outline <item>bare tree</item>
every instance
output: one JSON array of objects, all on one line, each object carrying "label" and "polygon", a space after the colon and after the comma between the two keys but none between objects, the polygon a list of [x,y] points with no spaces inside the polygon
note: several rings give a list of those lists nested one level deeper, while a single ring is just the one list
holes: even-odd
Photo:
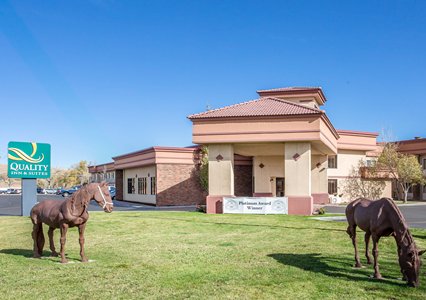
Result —
[{"label": "bare tree", "polygon": [[356,166],[352,166],[350,173],[347,179],[344,180],[343,191],[346,194],[352,199],[361,198],[359,197],[370,199],[377,199],[381,197],[383,192],[386,185],[385,181],[378,176],[378,170],[376,164],[367,167],[365,161],[361,159]]}]

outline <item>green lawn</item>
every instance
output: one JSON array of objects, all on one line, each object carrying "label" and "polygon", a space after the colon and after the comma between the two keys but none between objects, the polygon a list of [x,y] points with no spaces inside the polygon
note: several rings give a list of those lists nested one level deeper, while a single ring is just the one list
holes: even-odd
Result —
[{"label": "green lawn", "polygon": [[[87,227],[86,238],[86,253],[94,262],[84,264],[78,262],[79,252],[77,229],[69,230],[66,253],[72,263],[64,265],[58,264],[60,258],[32,259],[31,221],[24,217],[0,217],[0,292],[2,299],[181,299],[388,299],[426,299],[426,277],[422,271],[420,289],[408,288],[403,282],[398,280],[401,276],[397,262],[395,242],[389,238],[383,239],[379,245],[381,269],[384,281],[371,280],[372,267],[353,269],[353,247],[345,231],[347,225],[342,222],[325,222],[297,216],[227,215],[209,215],[198,213],[166,212],[115,212],[111,214],[92,213]],[[412,230],[418,245],[426,249],[426,230]],[[59,232],[55,231],[55,240],[59,242]],[[51,252],[45,249],[45,256]]]}]

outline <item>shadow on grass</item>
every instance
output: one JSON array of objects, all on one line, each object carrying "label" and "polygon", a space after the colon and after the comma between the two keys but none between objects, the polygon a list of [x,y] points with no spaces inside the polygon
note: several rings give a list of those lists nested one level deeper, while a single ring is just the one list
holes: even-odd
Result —
[{"label": "shadow on grass", "polygon": [[[33,256],[33,250],[29,249],[1,249],[0,252],[1,253],[10,255],[21,256],[28,258],[32,258]],[[51,257],[51,252],[49,251],[43,251],[43,257]]]},{"label": "shadow on grass", "polygon": [[33,250],[27,249],[2,249],[1,248],[0,253],[6,254],[19,256],[23,256],[29,258],[33,257]]},{"label": "shadow on grass", "polygon": [[[266,228],[284,228],[288,229],[307,230],[320,230],[327,231],[346,232],[346,230],[342,229],[329,228],[315,227],[302,227],[284,226],[280,225],[260,224],[246,224],[242,223],[220,222],[215,222],[203,220],[201,221],[196,221],[192,219],[171,218],[159,217],[144,216],[143,218],[148,219],[153,219],[168,220],[188,222],[192,223],[209,224],[223,225],[238,226],[259,227]],[[123,217],[132,218],[140,218],[140,216],[125,216]]]},{"label": "shadow on grass", "polygon": [[[299,254],[279,253],[267,255],[284,265],[295,267],[303,270],[317,273],[336,278],[342,278],[348,280],[355,281],[378,282],[396,286],[407,286],[403,281],[399,282],[391,281],[398,279],[389,277],[381,280],[370,278],[365,269],[356,269],[351,267],[352,261],[338,259],[329,257],[325,257],[318,253]],[[346,266],[348,267],[341,267],[331,266],[337,264]]]},{"label": "shadow on grass", "polygon": [[426,239],[426,236],[425,235],[413,234],[412,234],[414,238],[422,239]]}]

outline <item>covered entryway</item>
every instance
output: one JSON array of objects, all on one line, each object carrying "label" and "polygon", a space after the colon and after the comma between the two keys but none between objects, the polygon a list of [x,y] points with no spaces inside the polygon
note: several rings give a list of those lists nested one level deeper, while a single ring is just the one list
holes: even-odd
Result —
[{"label": "covered entryway", "polygon": [[193,143],[208,145],[209,151],[209,194],[206,201],[208,213],[221,213],[221,198],[235,196],[234,173],[235,167],[234,156],[239,155],[252,158],[252,196],[275,196],[284,194],[288,199],[290,214],[311,215],[315,198],[328,197],[327,186],[327,156],[337,154],[337,140],[339,136],[323,111],[317,108],[325,102],[325,98],[320,88],[295,88],[259,91],[260,99],[242,103],[190,116],[188,117],[193,123]]}]

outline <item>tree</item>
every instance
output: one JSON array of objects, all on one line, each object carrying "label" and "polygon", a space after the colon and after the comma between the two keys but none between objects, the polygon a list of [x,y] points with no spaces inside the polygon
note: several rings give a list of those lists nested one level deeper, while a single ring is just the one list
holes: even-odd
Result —
[{"label": "tree", "polygon": [[399,146],[395,143],[387,143],[384,147],[378,161],[381,166],[386,169],[389,174],[395,181],[399,187],[403,190],[404,194],[404,203],[406,203],[408,199],[408,192],[411,187],[417,184],[424,184],[425,180],[423,177],[423,173],[422,168],[416,157],[412,155],[400,153],[397,150]]},{"label": "tree", "polygon": [[0,175],[0,180],[6,183],[6,185],[10,188],[13,184],[17,182],[17,179],[11,178],[10,179],[7,175],[7,173],[3,173],[1,174]]},{"label": "tree", "polygon": [[80,161],[79,163],[74,166],[75,175],[77,179],[78,184],[82,185],[85,183],[89,183],[90,178],[90,174],[88,168],[88,162],[84,160],[85,161]]},{"label": "tree", "polygon": [[200,166],[199,171],[199,181],[201,186],[204,191],[208,192],[208,147],[206,146],[202,146],[199,151]]},{"label": "tree", "polygon": [[378,174],[377,164],[367,167],[365,161],[361,159],[356,166],[352,166],[350,173],[348,177],[344,182],[343,191],[346,194],[352,199],[360,198],[360,197],[368,199],[377,199],[381,197],[386,184],[384,180],[380,180]]}]

